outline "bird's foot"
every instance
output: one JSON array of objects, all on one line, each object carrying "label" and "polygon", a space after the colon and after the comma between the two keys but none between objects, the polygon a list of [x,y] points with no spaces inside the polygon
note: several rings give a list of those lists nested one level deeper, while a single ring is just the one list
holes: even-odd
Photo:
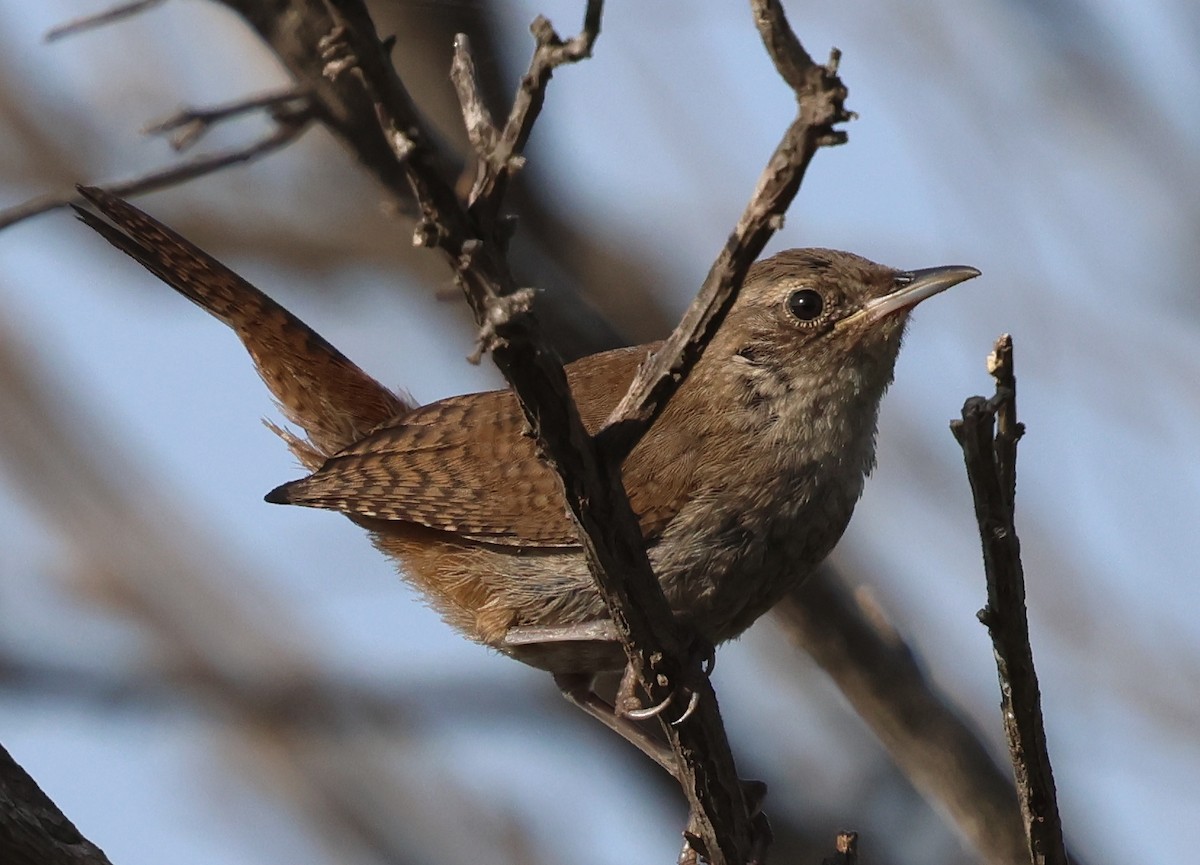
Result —
[{"label": "bird's foot", "polygon": [[[672,706],[683,705],[683,711],[669,723],[673,726],[680,725],[693,715],[699,703],[700,692],[689,684],[688,679],[698,675],[710,676],[715,666],[715,647],[701,638],[696,638],[689,651],[688,661],[685,666],[684,680],[677,683],[663,700],[651,706],[644,706],[638,696],[639,680],[638,671],[631,665],[627,665],[621,679],[616,698],[617,711],[622,716],[631,720],[640,721],[659,717]],[[671,683],[664,674],[659,673],[659,685],[670,688]]]}]

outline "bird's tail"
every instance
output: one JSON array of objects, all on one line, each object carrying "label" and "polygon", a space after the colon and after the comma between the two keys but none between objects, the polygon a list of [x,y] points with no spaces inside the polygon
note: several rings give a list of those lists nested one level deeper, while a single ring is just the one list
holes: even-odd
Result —
[{"label": "bird's tail", "polygon": [[310,470],[319,467],[328,457],[354,443],[379,424],[413,408],[409,401],[381,385],[290,312],[192,243],[122,199],[99,188],[79,186],[80,195],[97,210],[74,206],[81,220],[180,293],[232,328],[239,336],[284,415],[308,434],[306,440],[270,422],[266,423]]}]

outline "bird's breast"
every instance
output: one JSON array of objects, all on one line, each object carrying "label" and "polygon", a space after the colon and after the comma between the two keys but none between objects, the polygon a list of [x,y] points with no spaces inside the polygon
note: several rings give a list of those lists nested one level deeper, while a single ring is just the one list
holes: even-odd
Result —
[{"label": "bird's breast", "polygon": [[867,460],[860,454],[844,452],[828,453],[797,450],[774,459],[762,459],[728,467],[729,473],[696,493],[650,552],[668,598],[676,612],[714,644],[737,636],[812,572],[840,539],[862,490]]}]

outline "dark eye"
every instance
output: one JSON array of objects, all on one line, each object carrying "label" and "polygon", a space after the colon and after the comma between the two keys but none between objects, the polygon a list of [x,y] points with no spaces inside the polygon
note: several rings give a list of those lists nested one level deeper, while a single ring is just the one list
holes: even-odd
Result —
[{"label": "dark eye", "polygon": [[791,293],[787,300],[787,307],[790,313],[799,320],[807,322],[815,320],[821,314],[824,304],[822,296],[816,291],[812,289],[800,289]]}]

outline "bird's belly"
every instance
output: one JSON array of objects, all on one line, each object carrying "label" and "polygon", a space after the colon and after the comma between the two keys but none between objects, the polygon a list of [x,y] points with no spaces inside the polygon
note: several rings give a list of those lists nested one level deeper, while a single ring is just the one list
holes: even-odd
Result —
[{"label": "bird's belly", "polygon": [[[772,496],[772,507],[722,491],[718,497],[699,496],[689,503],[648,552],[670,606],[680,620],[714,645],[736,637],[811,573],[837,543],[848,521],[858,495],[810,494],[805,490],[757,490]],[[581,549],[542,550],[492,546],[462,540],[409,524],[359,520],[373,531],[376,544],[402,563],[402,570],[450,624],[471,638],[539,667],[552,670],[575,669],[570,639],[563,639],[542,658],[535,644],[514,650],[507,639],[510,629],[546,627],[560,629],[607,619],[608,610],[592,579]],[[592,656],[601,641],[583,640],[587,665],[606,669]],[[619,661],[621,653],[601,647]]]},{"label": "bird's belly", "polygon": [[737,637],[787,593],[804,581],[832,550],[847,526],[858,495],[829,494],[778,499],[778,506],[772,509],[754,508],[700,507],[690,514],[681,514],[684,524],[677,533],[674,524],[650,555],[669,601],[678,616],[715,645]]}]

